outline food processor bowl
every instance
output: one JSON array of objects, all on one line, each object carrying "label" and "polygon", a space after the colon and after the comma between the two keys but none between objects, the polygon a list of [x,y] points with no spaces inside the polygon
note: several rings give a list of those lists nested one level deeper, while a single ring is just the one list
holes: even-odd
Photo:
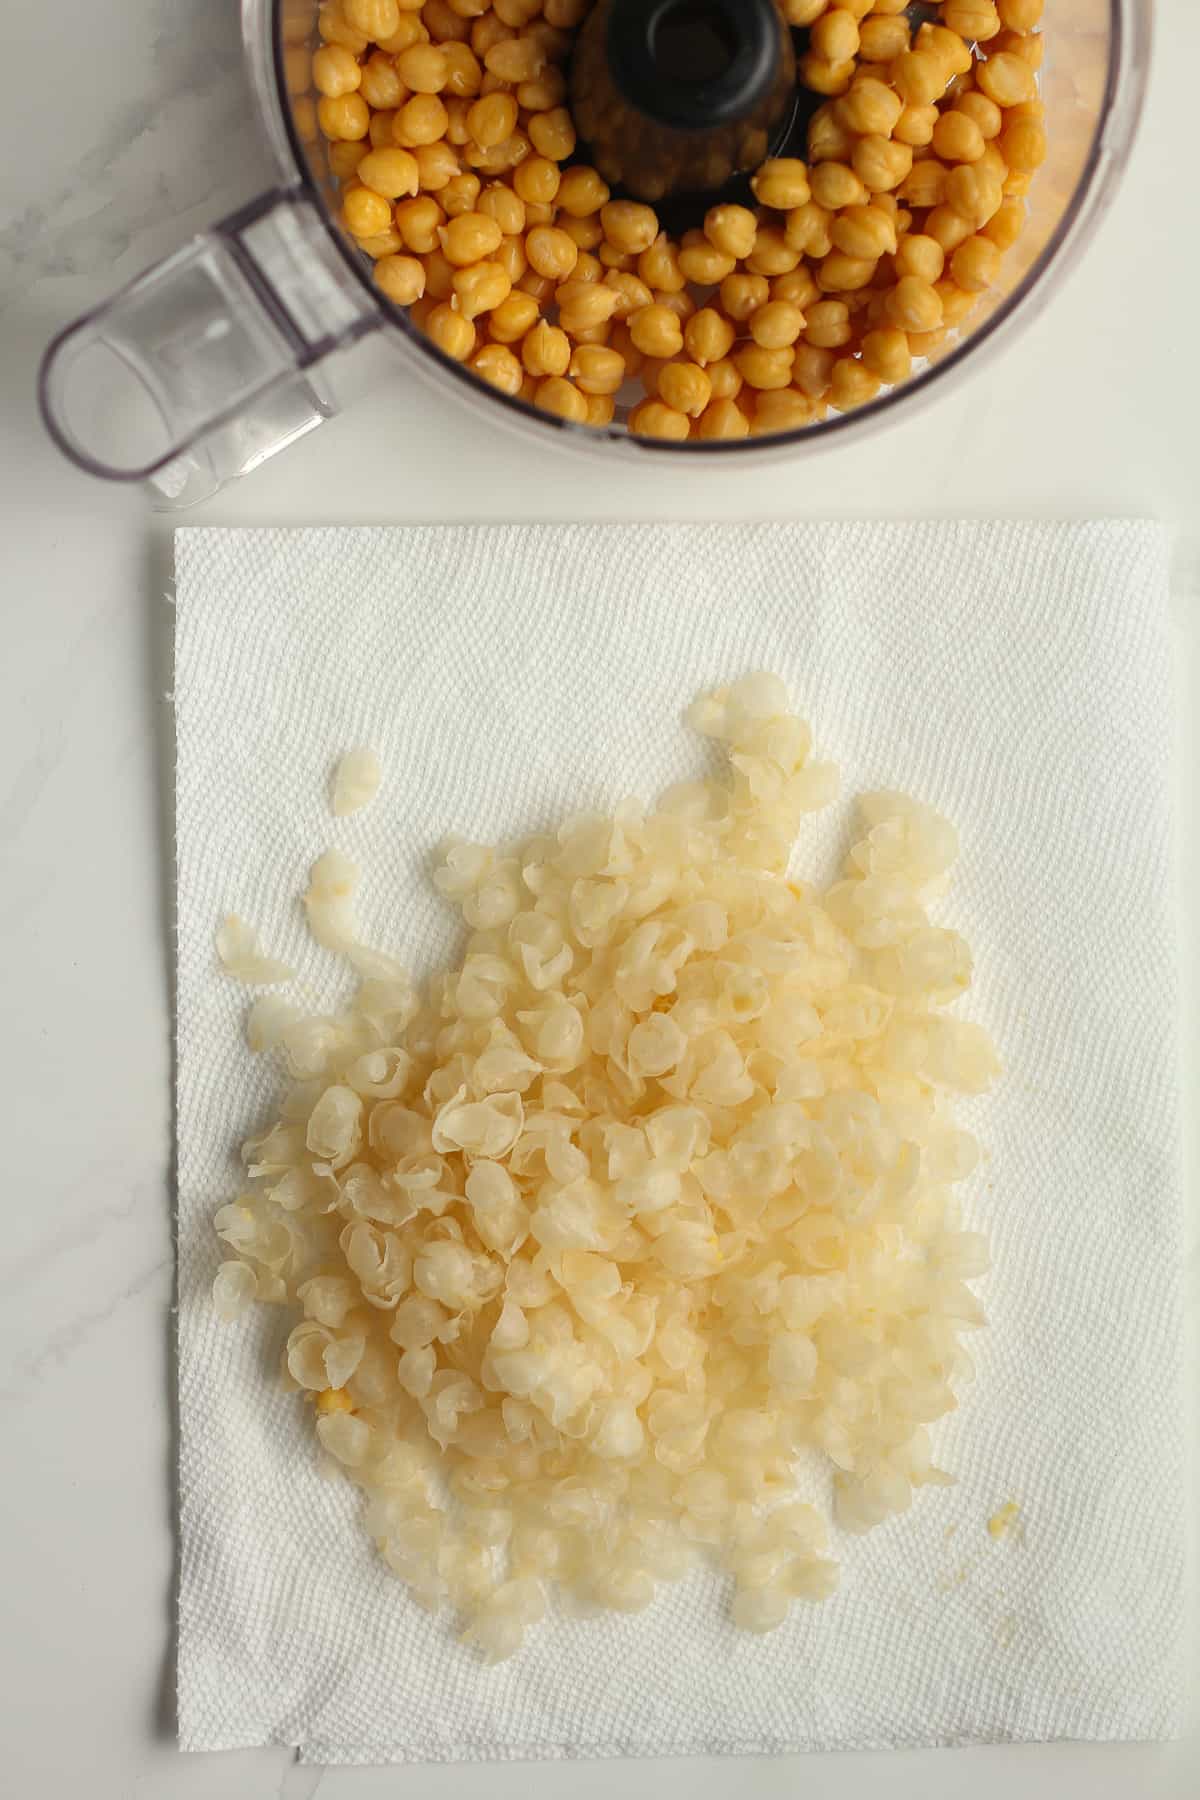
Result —
[{"label": "food processor bowl", "polygon": [[[145,483],[156,506],[171,510],[199,502],[323,422],[337,410],[319,366],[330,352],[373,330],[387,331],[397,354],[435,390],[473,406],[479,417],[592,454],[720,465],[732,458],[815,455],[831,444],[866,436],[983,366],[1052,296],[1096,227],[1126,162],[1142,106],[1150,49],[1150,0],[1051,0],[1039,90],[1047,118],[1048,156],[1032,182],[1024,227],[975,311],[900,383],[851,411],[830,414],[798,429],[737,439],[667,441],[631,434],[618,416],[609,426],[579,425],[497,390],[442,351],[373,283],[371,262],[344,227],[310,86],[311,53],[318,45],[319,0],[242,0],[243,37],[251,87],[279,179],[276,187],[198,237],[58,335],[45,354],[38,379],[42,413],[51,436],[75,463],[99,477]],[[761,69],[748,84],[764,113],[764,141],[778,127],[778,98]],[[690,0],[674,0],[672,13],[686,12]],[[713,15],[714,0],[691,0]]]}]

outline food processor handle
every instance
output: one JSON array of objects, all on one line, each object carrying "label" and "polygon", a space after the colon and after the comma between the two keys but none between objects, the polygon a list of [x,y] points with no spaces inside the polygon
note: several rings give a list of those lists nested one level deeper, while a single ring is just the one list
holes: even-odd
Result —
[{"label": "food processor handle", "polygon": [[61,331],[44,354],[39,374],[39,401],[46,426],[61,449],[81,468],[108,479],[146,482],[156,507],[175,511],[205,499],[332,416],[337,407],[314,379],[313,368],[326,354],[376,326],[381,315],[338,251],[309,196],[298,187],[265,193],[147,271],[107,302]]}]

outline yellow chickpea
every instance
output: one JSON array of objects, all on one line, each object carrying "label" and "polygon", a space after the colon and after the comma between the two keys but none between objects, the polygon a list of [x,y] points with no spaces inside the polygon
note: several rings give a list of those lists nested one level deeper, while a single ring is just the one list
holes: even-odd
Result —
[{"label": "yellow chickpea", "polygon": [[605,286],[616,294],[618,303],[613,316],[620,320],[625,320],[635,312],[653,303],[652,291],[634,272],[608,269],[603,276]]},{"label": "yellow chickpea", "polygon": [[557,196],[560,207],[570,216],[580,219],[588,219],[599,213],[608,202],[610,190],[595,169],[585,166],[576,166],[563,172]]},{"label": "yellow chickpea", "polygon": [[800,266],[796,269],[774,278],[769,285],[769,298],[774,301],[787,301],[804,312],[821,298],[821,292],[813,274],[807,267]]},{"label": "yellow chickpea", "polygon": [[518,36],[498,42],[488,49],[484,57],[484,64],[489,73],[501,81],[514,85],[533,79],[540,75],[547,61],[546,53],[541,43],[533,36]]},{"label": "yellow chickpea", "polygon": [[421,189],[426,192],[439,192],[461,171],[458,158],[452,146],[442,143],[418,147],[414,152],[418,166]]},{"label": "yellow chickpea", "polygon": [[519,84],[516,95],[519,105],[529,113],[547,112],[564,103],[567,93],[566,79],[560,69],[549,66],[536,79]]},{"label": "yellow chickpea", "polygon": [[812,53],[826,62],[837,64],[853,58],[858,51],[860,36],[857,22],[849,11],[841,7],[834,7],[824,13],[811,27],[810,40]]},{"label": "yellow chickpea", "polygon": [[426,296],[433,301],[449,300],[453,292],[454,267],[447,260],[439,248],[429,253],[423,258],[426,274]]},{"label": "yellow chickpea", "polygon": [[[802,160],[791,158],[774,158],[762,164],[752,179],[751,187],[759,204],[781,211],[789,211],[808,202],[811,197],[811,191],[807,166]],[[741,250],[740,255],[748,254]]]},{"label": "yellow chickpea", "polygon": [[883,81],[872,77],[867,77],[854,83],[847,94],[835,103],[836,117],[852,132],[859,135],[877,135],[891,137],[903,113],[905,104],[897,92]]},{"label": "yellow chickpea", "polygon": [[855,64],[853,59],[832,63],[810,51],[798,59],[797,67],[801,83],[812,92],[831,97],[842,95],[849,87],[855,71]]},{"label": "yellow chickpea", "polygon": [[515,236],[505,236],[502,241],[493,258],[508,274],[510,281],[514,286],[527,272],[528,265],[522,238]]},{"label": "yellow chickpea", "polygon": [[726,357],[708,366],[706,370],[710,380],[714,399],[734,399],[745,385],[742,377],[731,357]]},{"label": "yellow chickpea", "polygon": [[942,9],[942,19],[945,27],[966,41],[986,42],[1001,30],[1001,21],[996,7],[991,0],[947,0]]},{"label": "yellow chickpea", "polygon": [[930,144],[939,115],[937,108],[931,105],[927,107],[905,107],[894,131],[895,140],[912,148],[922,148]]},{"label": "yellow chickpea", "polygon": [[1002,253],[1010,249],[1017,240],[1024,226],[1027,212],[1024,202],[1018,198],[1006,199],[984,228],[983,235],[992,241]]},{"label": "yellow chickpea", "polygon": [[467,42],[443,42],[441,46],[447,72],[444,93],[457,98],[472,99],[480,93],[483,74],[482,66]]},{"label": "yellow chickpea", "polygon": [[430,312],[425,322],[425,330],[430,339],[446,355],[457,361],[466,361],[476,347],[476,326],[443,301]]},{"label": "yellow chickpea", "polygon": [[346,47],[356,56],[365,52],[368,37],[350,24],[344,12],[339,0],[328,0],[320,8],[318,16],[318,31],[325,44],[335,43]]},{"label": "yellow chickpea", "polygon": [[492,182],[484,189],[478,198],[478,210],[496,221],[505,237],[518,235],[526,226],[526,210],[524,204],[512,188],[501,182]]},{"label": "yellow chickpea", "polygon": [[[574,279],[560,285],[555,291],[555,299],[560,309],[560,317],[564,321],[569,314],[576,329],[589,329],[606,322],[616,315],[621,302],[618,294],[601,282]],[[574,333],[568,325],[563,327]]]},{"label": "yellow chickpea", "polygon": [[792,346],[769,349],[752,342],[735,350],[732,360],[748,387],[758,390],[778,389],[790,386],[794,358]]},{"label": "yellow chickpea", "polygon": [[1010,171],[1020,174],[1031,174],[1044,163],[1047,153],[1047,135],[1042,126],[1032,118],[1019,118],[1006,125],[999,139],[1000,150]]},{"label": "yellow chickpea", "polygon": [[1041,21],[1044,8],[1044,0],[997,0],[997,9],[1003,26],[1010,30],[1022,33],[1033,31]]},{"label": "yellow chickpea", "polygon": [[895,224],[888,212],[877,205],[861,205],[847,208],[834,219],[831,228],[831,236],[836,250],[852,258],[875,261],[881,256],[894,251],[897,243]]},{"label": "yellow chickpea", "polygon": [[399,75],[392,59],[377,50],[362,68],[361,75],[360,93],[369,106],[376,109],[395,109],[408,97],[408,90]]},{"label": "yellow chickpea", "polygon": [[937,156],[945,163],[974,163],[984,155],[985,139],[977,124],[957,108],[940,115],[932,135],[932,145]]},{"label": "yellow chickpea", "polygon": [[438,232],[443,254],[453,267],[465,267],[491,257],[499,247],[503,235],[497,222],[483,213],[468,211],[451,218]]},{"label": "yellow chickpea", "polygon": [[361,163],[369,152],[369,142],[361,140],[354,141],[340,140],[330,144],[327,153],[329,170],[332,176],[341,181],[348,181],[355,176]]},{"label": "yellow chickpea", "polygon": [[910,147],[877,135],[859,138],[852,155],[852,168],[865,187],[872,192],[887,191],[897,188],[912,170],[913,154]]},{"label": "yellow chickpea", "polygon": [[520,392],[523,378],[523,370],[517,357],[505,346],[494,342],[481,346],[470,359],[470,366],[476,374],[503,393],[514,396]]},{"label": "yellow chickpea", "polygon": [[471,138],[481,149],[494,148],[507,140],[516,128],[518,117],[517,103],[511,94],[499,92],[487,93],[474,101],[467,113],[467,123]]},{"label": "yellow chickpea", "polygon": [[800,252],[793,246],[787,233],[770,226],[760,226],[757,232],[754,251],[744,264],[748,272],[770,277],[788,272],[796,267],[800,259]]},{"label": "yellow chickpea", "polygon": [[362,72],[356,57],[341,44],[325,44],[313,54],[311,67],[312,83],[317,92],[323,96],[336,99],[358,90],[361,84]]},{"label": "yellow chickpea", "polygon": [[393,122],[393,139],[397,145],[410,148],[436,143],[446,135],[449,122],[446,108],[438,96],[414,95],[398,109]]},{"label": "yellow chickpea", "polygon": [[720,283],[719,295],[721,307],[729,319],[742,323],[746,322],[757,308],[766,303],[770,296],[770,285],[767,277],[736,269]]},{"label": "yellow chickpea", "polygon": [[561,178],[560,171],[554,162],[542,156],[532,156],[517,166],[513,176],[514,189],[528,207],[536,204],[549,205],[554,202],[559,189]]},{"label": "yellow chickpea", "polygon": [[680,320],[674,311],[662,303],[653,303],[632,314],[629,322],[630,332],[634,344],[646,356],[668,358],[678,354],[683,346],[683,333]]},{"label": "yellow chickpea", "polygon": [[1002,50],[1021,57],[1036,72],[1043,66],[1045,53],[1045,38],[1041,33],[1022,35],[1011,32],[1004,32],[995,41],[993,47],[997,51]]},{"label": "yellow chickpea", "polygon": [[586,422],[588,410],[585,396],[565,376],[549,376],[538,383],[533,402],[540,409],[573,423],[582,424]]},{"label": "yellow chickpea", "polygon": [[844,412],[865,404],[876,397],[881,387],[881,378],[854,357],[842,357],[835,363],[830,382],[829,401],[835,410]]},{"label": "yellow chickpea", "polygon": [[409,306],[424,294],[426,286],[426,271],[421,261],[416,257],[399,254],[390,254],[382,257],[375,263],[374,278],[383,293],[397,305]]},{"label": "yellow chickpea", "polygon": [[317,104],[317,119],[321,132],[331,140],[358,140],[367,137],[370,120],[369,109],[359,93],[352,92],[336,97],[323,96]]},{"label": "yellow chickpea", "polygon": [[945,203],[975,230],[987,221],[998,208],[1003,198],[1002,184],[989,169],[980,164],[957,165],[946,178]]},{"label": "yellow chickpea", "polygon": [[618,350],[602,346],[580,345],[573,351],[569,366],[569,374],[580,390],[586,395],[616,394],[626,378],[625,362]]},{"label": "yellow chickpea", "polygon": [[926,107],[941,99],[946,87],[947,77],[945,67],[938,57],[926,51],[912,49],[904,51],[895,58],[889,69],[891,81],[905,106]]},{"label": "yellow chickpea", "polygon": [[574,217],[559,210],[557,214],[559,228],[571,238],[579,250],[591,252],[598,249],[603,240],[603,231],[597,216],[581,218]]},{"label": "yellow chickpea", "polygon": [[507,298],[512,289],[511,279],[502,265],[494,261],[485,261],[457,271],[453,279],[453,291],[460,311],[465,318],[472,320],[490,312]]},{"label": "yellow chickpea", "polygon": [[771,300],[756,310],[749,322],[751,335],[755,343],[762,348],[772,350],[789,348],[798,340],[805,326],[805,316],[799,307],[782,300]]},{"label": "yellow chickpea", "polygon": [[684,349],[691,360],[702,367],[721,360],[728,355],[735,341],[735,330],[733,324],[713,307],[707,307],[697,311],[687,322],[684,328]]},{"label": "yellow chickpea", "polygon": [[454,176],[441,191],[440,198],[442,207],[450,219],[457,218],[475,211],[481,186],[478,176],[467,171]]},{"label": "yellow chickpea", "polygon": [[[721,254],[738,260],[753,252],[758,226],[754,212],[740,205],[724,204],[711,207],[705,216],[703,230],[705,238]],[[804,198],[808,197],[806,180]]]},{"label": "yellow chickpea", "polygon": [[615,401],[612,395],[587,395],[587,424],[594,428],[602,428],[612,424],[615,414]]},{"label": "yellow chickpea", "polygon": [[712,395],[711,381],[703,369],[693,363],[680,361],[666,364],[660,372],[657,385],[658,397],[667,405],[691,418],[698,418],[709,405]]},{"label": "yellow chickpea", "polygon": [[887,307],[888,315],[894,325],[905,332],[922,332],[934,330],[943,323],[942,302],[935,288],[929,283],[915,276],[904,276],[888,296]]},{"label": "yellow chickpea", "polygon": [[760,392],[756,395],[751,430],[754,436],[768,436],[801,429],[812,423],[816,415],[816,407],[813,401],[794,387],[790,386],[786,389]]},{"label": "yellow chickpea", "polygon": [[948,257],[973,232],[973,224],[947,204],[931,209],[924,221],[924,234],[934,239]]},{"label": "yellow chickpea", "polygon": [[681,441],[687,438],[690,432],[690,422],[687,415],[657,400],[650,400],[635,409],[629,416],[628,428],[633,434],[663,439]]},{"label": "yellow chickpea", "polygon": [[916,276],[932,285],[942,275],[945,262],[945,253],[940,243],[929,235],[909,233],[900,238],[894,258],[894,267],[898,277],[909,275]]},{"label": "yellow chickpea", "polygon": [[489,328],[492,339],[501,344],[508,345],[520,342],[532,330],[538,319],[539,310],[537,300],[525,292],[513,290],[489,315]]},{"label": "yellow chickpea", "polygon": [[521,359],[527,373],[537,378],[565,375],[570,363],[572,351],[566,332],[542,319],[527,334],[521,345]]},{"label": "yellow chickpea", "polygon": [[[717,286],[736,266],[737,257],[720,249],[701,232],[688,232],[678,255],[679,269],[686,280],[701,286]],[[758,229],[755,225],[755,243],[757,244]]]},{"label": "yellow chickpea", "polygon": [[403,51],[396,59],[397,72],[408,89],[415,93],[438,94],[445,88],[449,72],[445,52],[438,46],[418,43]]},{"label": "yellow chickpea", "polygon": [[828,102],[814,114],[809,126],[807,147],[809,166],[829,161],[848,162],[856,135],[841,120],[835,102]]},{"label": "yellow chickpea", "polygon": [[821,164],[812,171],[811,182],[813,201],[826,211],[836,212],[847,206],[866,203],[868,196],[866,186],[853,168],[845,164],[831,161]]},{"label": "yellow chickpea", "polygon": [[977,67],[976,79],[979,89],[1002,110],[1033,99],[1037,92],[1035,72],[1024,58],[1004,51],[991,56]]},{"label": "yellow chickpea", "polygon": [[975,89],[958,97],[954,105],[954,112],[969,118],[978,128],[985,142],[989,142],[999,135],[1003,122],[1003,114],[1000,108],[984,94]]},{"label": "yellow chickpea", "polygon": [[569,111],[563,107],[557,107],[545,112],[532,115],[528,123],[528,134],[538,154],[560,164],[568,159],[575,149],[576,137],[574,126]]},{"label": "yellow chickpea", "polygon": [[416,11],[401,9],[397,30],[383,38],[376,40],[378,48],[389,55],[395,56],[416,43],[429,41],[430,31]]},{"label": "yellow chickpea", "polygon": [[342,214],[348,228],[356,237],[370,237],[386,231],[392,225],[392,207],[388,200],[370,188],[357,184],[347,190],[343,199]]},{"label": "yellow chickpea", "polygon": [[812,347],[823,349],[836,349],[847,343],[852,335],[849,310],[845,302],[838,300],[821,300],[812,305],[806,314],[805,341]]},{"label": "yellow chickpea", "polygon": [[867,17],[860,26],[859,60],[869,63],[888,64],[908,49],[910,36],[908,22],[903,16],[876,16]]},{"label": "yellow chickpea", "polygon": [[[785,240],[797,253],[819,258],[827,254],[832,247],[830,232],[832,211],[818,204],[814,199],[788,213],[785,226]],[[866,201],[866,194],[859,182],[855,188],[856,199]]]},{"label": "yellow chickpea", "polygon": [[368,133],[368,144],[371,149],[385,149],[394,146],[393,129],[395,112],[385,110],[372,112]]},{"label": "yellow chickpea", "polygon": [[554,227],[540,226],[528,232],[525,242],[526,254],[530,265],[540,274],[557,283],[565,280],[573,270],[579,255],[578,247],[567,233]]},{"label": "yellow chickpea", "polygon": [[941,205],[944,200],[948,169],[935,158],[930,157],[916,162],[910,174],[896,191],[899,198],[905,205],[916,208],[926,208]]},{"label": "yellow chickpea", "polygon": [[399,22],[400,9],[396,0],[342,0],[342,10],[348,23],[366,36],[368,40],[375,41],[395,30]]},{"label": "yellow chickpea", "polygon": [[847,294],[857,292],[870,286],[877,270],[877,258],[855,258],[834,249],[822,262],[817,275],[818,285],[823,293]]},{"label": "yellow chickpea", "polygon": [[981,293],[994,285],[999,273],[1002,253],[995,243],[984,236],[976,235],[969,238],[954,251],[950,263],[950,271],[956,286],[970,293]]},{"label": "yellow chickpea", "polygon": [[446,220],[440,205],[430,195],[421,195],[396,206],[394,214],[395,224],[407,248],[419,254],[427,254],[439,246],[438,229]]},{"label": "yellow chickpea", "polygon": [[750,435],[750,421],[733,398],[714,398],[696,423],[695,435],[698,439],[711,441],[744,439]]},{"label": "yellow chickpea", "polygon": [[686,284],[687,278],[681,266],[679,250],[666,233],[660,233],[655,240],[639,257],[637,263],[637,273],[640,279],[652,289],[670,293],[682,291]]},{"label": "yellow chickpea", "polygon": [[885,327],[868,332],[862,340],[862,359],[865,367],[887,385],[896,385],[906,379],[911,372],[912,358],[907,336],[901,329]]},{"label": "yellow chickpea", "polygon": [[805,341],[795,347],[793,369],[793,384],[809,398],[818,399],[827,392],[836,357],[834,348],[820,347]]},{"label": "yellow chickpea", "polygon": [[606,241],[616,250],[625,254],[639,255],[653,243],[659,232],[658,217],[651,207],[633,201],[620,200],[607,202],[600,211]]}]

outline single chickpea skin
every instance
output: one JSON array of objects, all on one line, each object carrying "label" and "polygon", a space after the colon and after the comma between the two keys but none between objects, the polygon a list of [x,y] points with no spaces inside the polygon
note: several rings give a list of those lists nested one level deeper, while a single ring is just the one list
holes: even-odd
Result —
[{"label": "single chickpea skin", "polygon": [[789,211],[808,202],[812,198],[807,165],[802,160],[791,158],[775,158],[762,164],[752,179],[751,187],[759,204],[781,211]]},{"label": "single chickpea skin", "polygon": [[637,255],[649,248],[658,235],[659,227],[657,216],[651,207],[632,201],[608,201],[601,209],[601,219],[606,240],[617,251]]},{"label": "single chickpea skin", "polygon": [[512,351],[498,343],[492,342],[479,348],[470,359],[470,368],[492,386],[509,395],[518,395],[522,385],[523,371],[519,361]]},{"label": "single chickpea skin", "polygon": [[665,358],[675,356],[683,348],[683,334],[679,317],[668,307],[659,303],[654,303],[633,314],[629,322],[632,341],[644,355]]},{"label": "single chickpea skin", "polygon": [[[417,195],[419,184],[419,170],[415,157],[406,150],[397,148],[386,148],[371,151],[362,158],[357,171],[359,181],[366,187],[391,200]],[[411,245],[416,249],[423,246]]]},{"label": "single chickpea skin", "polygon": [[751,254],[754,248],[758,225],[754,213],[743,206],[728,204],[711,207],[705,217],[703,231],[710,244],[723,255],[741,259]]},{"label": "single chickpea skin", "polygon": [[772,300],[757,309],[749,321],[751,334],[755,344],[765,349],[774,350],[788,348],[798,340],[805,326],[805,315],[798,307],[786,301]]},{"label": "single chickpea skin", "polygon": [[666,405],[694,419],[704,412],[711,400],[712,386],[708,375],[696,364],[688,362],[671,362],[664,366],[658,377],[658,396]]},{"label": "single chickpea skin", "polygon": [[382,257],[375,263],[374,276],[376,283],[388,299],[401,306],[409,306],[424,294],[426,285],[426,272],[424,266],[416,257],[399,254],[390,254]]},{"label": "single chickpea skin", "polygon": [[499,247],[503,234],[497,222],[481,212],[468,211],[452,218],[438,231],[443,254],[454,267],[464,267],[490,257]]},{"label": "single chickpea skin", "polygon": [[684,328],[684,347],[687,354],[693,361],[703,367],[720,360],[729,354],[735,340],[735,330],[733,324],[712,306],[697,311],[687,322]]},{"label": "single chickpea skin", "polygon": [[527,232],[525,248],[529,263],[537,272],[556,282],[562,282],[571,274],[578,259],[579,251],[574,241],[565,231],[549,226],[541,226]]},{"label": "single chickpea skin", "polygon": [[605,346],[579,345],[572,353],[568,371],[571,378],[585,395],[598,395],[615,394],[626,379],[625,362],[619,351]]},{"label": "single chickpea skin", "polygon": [[431,311],[425,323],[425,329],[428,336],[442,352],[456,361],[466,361],[476,347],[476,326],[443,301]]}]

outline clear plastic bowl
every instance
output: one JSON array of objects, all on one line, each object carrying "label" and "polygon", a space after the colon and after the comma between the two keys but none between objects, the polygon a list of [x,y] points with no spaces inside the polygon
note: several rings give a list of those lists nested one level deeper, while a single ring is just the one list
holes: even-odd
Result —
[{"label": "clear plastic bowl", "polygon": [[815,455],[831,443],[865,437],[976,370],[1050,299],[1096,227],[1127,159],[1141,111],[1150,52],[1151,0],[1049,0],[1045,21],[1047,52],[1039,83],[1048,118],[1048,160],[1033,181],[1026,227],[1002,261],[1000,278],[964,327],[908,380],[852,413],[831,416],[798,431],[742,440],[663,442],[569,423],[493,390],[436,348],[373,284],[370,263],[340,225],[319,136],[310,121],[311,102],[288,94],[289,47],[316,43],[318,0],[243,0],[243,34],[251,83],[280,184],[207,232],[59,335],[43,360],[39,390],[46,425],[65,453],[96,476],[147,483],[157,505],[175,509],[203,499],[320,423],[336,410],[316,370],[327,353],[372,330],[386,330],[400,356],[443,395],[458,394],[480,417],[601,455],[722,464],[731,458]]}]

